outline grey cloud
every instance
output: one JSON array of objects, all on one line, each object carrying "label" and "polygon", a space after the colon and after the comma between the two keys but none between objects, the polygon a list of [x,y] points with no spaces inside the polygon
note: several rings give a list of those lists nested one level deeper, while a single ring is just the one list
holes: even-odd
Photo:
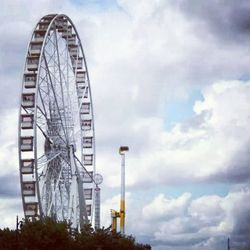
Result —
[{"label": "grey cloud", "polygon": [[0,197],[20,197],[20,183],[18,175],[10,174],[6,175],[4,175],[0,176]]},{"label": "grey cloud", "polygon": [[242,200],[237,206],[234,210],[234,213],[237,214],[237,219],[235,222],[234,229],[230,236],[232,244],[232,246],[242,247],[246,246],[250,247],[250,237],[249,239],[250,231],[250,222],[249,224],[250,218],[250,208],[249,203],[246,202]]},{"label": "grey cloud", "polygon": [[4,109],[18,107],[22,82],[22,75],[25,59],[26,48],[31,31],[32,28],[27,23],[21,22],[11,21],[6,25],[2,26],[0,29],[0,36],[5,39],[1,39],[0,44],[0,56],[1,60],[0,67],[0,82],[1,80],[0,89],[1,101],[0,112]]},{"label": "grey cloud", "polygon": [[[217,197],[216,201],[210,196],[194,199],[190,208],[192,212],[190,210],[180,217],[175,215],[170,221],[163,220],[156,225],[154,225],[156,229],[154,236],[156,237],[151,237],[151,244],[160,250],[161,249],[191,250],[198,249],[212,250],[217,249],[225,249],[227,245],[227,238],[230,237],[231,241],[231,246],[238,250],[250,245],[249,235],[250,233],[249,219],[250,211],[250,207],[248,203],[249,197],[249,189],[246,187],[235,192],[231,192],[225,197]],[[220,216],[214,220],[213,216],[220,212],[223,208],[223,216]],[[207,209],[203,210],[206,205]],[[216,207],[213,203],[217,203]]]},{"label": "grey cloud", "polygon": [[219,37],[225,41],[230,42],[246,41],[246,39],[249,39],[250,31],[250,18],[249,14],[250,10],[250,2],[247,0],[236,1],[232,0],[218,0],[205,1],[193,0],[181,0],[176,3],[181,10],[190,18],[197,21],[199,28],[205,29],[204,34],[207,32],[211,32],[215,37]]},{"label": "grey cloud", "polygon": [[192,247],[192,249],[198,244],[207,240],[208,240],[208,237],[204,237],[196,238],[194,237],[190,239],[185,239],[183,236],[183,240],[175,240],[177,239],[162,241],[152,241],[152,244],[155,245],[162,245],[166,247],[175,247],[173,248],[178,249],[178,247],[181,247],[181,249],[185,249],[183,248],[184,246],[186,250],[186,247]]},{"label": "grey cloud", "polygon": [[212,180],[216,181],[216,180],[233,183],[242,183],[246,182],[250,180],[250,168],[249,170],[250,162],[250,142],[249,142],[247,143],[246,143],[230,157],[229,158],[228,164],[225,169],[215,174],[216,175],[209,176],[209,179]]}]

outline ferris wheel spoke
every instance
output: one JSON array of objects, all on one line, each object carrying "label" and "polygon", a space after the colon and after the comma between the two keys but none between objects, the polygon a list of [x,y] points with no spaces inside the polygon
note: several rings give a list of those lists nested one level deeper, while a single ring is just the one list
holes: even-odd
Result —
[{"label": "ferris wheel spoke", "polygon": [[[63,56],[63,54],[67,51],[67,47],[65,47],[61,53],[59,52],[58,43],[62,38],[58,37],[56,32],[54,29],[52,33],[50,36],[49,40],[55,49],[51,55],[45,48],[44,52],[48,57],[47,61],[49,66],[51,61],[52,61],[53,65],[56,66],[55,73],[54,75],[53,72],[50,72],[53,77],[59,81],[57,82],[61,82],[61,79],[57,79],[56,74],[57,73],[59,72],[59,76],[64,78],[65,82],[66,83],[67,83],[66,78],[64,72],[64,68],[61,69],[61,66],[59,58]],[[54,42],[51,38],[53,37],[55,41]],[[55,30],[55,27],[54,28]]]},{"label": "ferris wheel spoke", "polygon": [[[52,196],[51,203],[49,205],[48,210],[48,214],[51,214],[51,210],[53,209],[53,204],[55,204],[57,190],[59,187],[60,178],[61,178],[62,169],[61,169],[56,180],[56,184],[55,182],[52,188],[51,186]],[[55,207],[54,209],[56,209]]]},{"label": "ferris wheel spoke", "polygon": [[62,215],[63,221],[65,218],[64,212],[63,199],[63,190],[61,186],[59,184],[58,190],[59,188],[59,198],[61,207],[58,209],[62,210],[60,212]]},{"label": "ferris wheel spoke", "polygon": [[[62,178],[64,178],[63,186],[66,199],[68,201],[67,204],[64,205],[68,208],[69,208],[70,192],[70,177],[71,176],[67,175],[67,173],[62,172]],[[63,163],[67,165],[62,167],[66,168],[65,167],[67,166],[70,167],[68,162],[66,161],[65,160],[61,155],[60,158],[65,162]]]},{"label": "ferris wheel spoke", "polygon": [[[54,66],[58,67],[53,70],[55,70],[53,74],[53,72],[50,72],[51,76],[54,76],[52,77],[59,81],[59,79],[57,79],[56,74],[57,73],[59,72],[58,65],[57,59],[56,61],[54,57],[56,56],[56,52],[55,50],[52,54],[46,50],[44,50],[44,55],[45,55],[47,59],[47,63],[50,67],[52,63],[53,67]],[[45,67],[44,69],[46,69]]]},{"label": "ferris wheel spoke", "polygon": [[[59,81],[60,83],[60,87],[62,99],[63,106],[66,107],[64,97],[64,93],[62,81],[62,76],[63,74],[61,70],[61,65],[59,51],[58,45],[58,41],[57,36],[55,31],[54,33],[54,37],[56,46],[57,58],[57,63],[59,71],[59,77],[60,77]],[[69,127],[67,125],[67,121],[65,116],[65,112],[64,111],[64,116],[66,128]],[[66,129],[67,137],[69,138],[68,130]]]},{"label": "ferris wheel spoke", "polygon": [[[61,120],[61,125],[65,130],[66,132],[65,133],[67,134],[66,138],[68,138],[68,133],[67,126],[68,128],[67,124],[67,120],[65,116],[65,111],[63,114],[64,122],[64,124],[62,120],[62,116],[60,116]],[[60,94],[62,95],[57,94],[56,91],[52,91],[56,100],[57,99],[63,98],[63,93]],[[51,110],[52,109],[50,103],[51,105],[50,100],[49,98],[49,107],[50,105],[49,111],[50,113],[50,117],[52,117]],[[56,78],[52,72],[50,72],[50,74],[55,80]],[[60,111],[58,107],[58,112],[56,113],[60,114]],[[65,107],[65,105],[63,102],[62,106]],[[58,101],[58,99],[56,103],[60,103]],[[64,141],[66,140],[64,139],[63,139]],[[58,78],[57,80],[59,81]],[[59,106],[58,104],[57,106]]]},{"label": "ferris wheel spoke", "polygon": [[79,163],[81,167],[84,171],[90,178],[92,182],[96,184],[95,179],[93,177],[85,167],[75,154],[74,155],[75,160]]},{"label": "ferris wheel spoke", "polygon": [[[57,36],[57,33],[54,27],[53,30],[48,39],[46,43],[46,45],[48,45],[54,48],[58,47],[57,46],[57,43],[55,39],[55,35],[56,36],[59,38],[56,40],[60,42],[62,38],[59,36]],[[55,50],[54,49],[51,55],[50,52],[45,49],[44,51],[45,53],[49,58],[47,60],[49,65],[52,60],[54,64],[55,63],[58,61],[54,58],[56,58],[56,55],[57,51]],[[59,56],[62,56],[64,52],[66,52],[68,50],[66,46],[61,51],[61,52]],[[53,37],[53,41],[52,39]]]},{"label": "ferris wheel spoke", "polygon": [[[68,200],[68,203],[66,204],[68,212],[67,217],[67,219],[72,221],[73,214],[76,213],[76,205],[77,207],[76,200],[76,193],[71,191],[76,190],[76,181],[71,180],[71,183],[68,185],[67,186],[65,181],[64,184],[65,184],[64,186]],[[67,160],[61,155],[60,157],[70,168],[71,169],[72,167],[69,161]],[[76,179],[76,173],[73,173],[72,176],[73,179]],[[67,175],[67,173],[62,173],[63,176]]]},{"label": "ferris wheel spoke", "polygon": [[[50,137],[42,128],[37,122],[36,125],[37,126],[44,137],[52,146],[53,144],[53,142]],[[67,144],[64,138],[58,133],[57,135],[60,137],[65,144],[66,146]],[[43,114],[45,115],[44,112]],[[48,123],[48,120],[47,121]]]},{"label": "ferris wheel spoke", "polygon": [[59,157],[63,160],[64,164],[62,167],[62,176],[64,180],[64,181],[65,186],[68,190],[70,186],[70,179],[72,178],[71,171],[71,166],[67,160],[62,156]]},{"label": "ferris wheel spoke", "polygon": [[36,122],[40,124],[40,126],[42,126],[48,124],[49,119],[48,118],[46,111],[42,109],[38,104],[37,106],[37,110],[39,121]]},{"label": "ferris wheel spoke", "polygon": [[[50,141],[51,141],[49,135],[47,135],[47,134],[42,128],[40,125],[36,124],[37,126],[40,130],[44,136],[44,137]],[[49,122],[47,117],[45,113],[43,111],[38,105],[37,107],[38,109],[46,120],[46,124],[48,124],[48,122]],[[57,135],[64,143],[66,147],[67,143],[63,137],[58,133],[57,132]],[[52,141],[51,143],[53,143]]]},{"label": "ferris wheel spoke", "polygon": [[48,43],[52,43],[54,46],[54,42],[51,38],[54,32],[54,29],[52,29],[48,37],[47,38],[46,43],[45,41],[45,45],[48,45]]},{"label": "ferris wheel spoke", "polygon": [[41,107],[37,105],[37,106],[39,110],[44,116],[46,119],[47,121],[48,119],[48,117],[47,112],[45,106],[44,99],[42,97],[41,88],[38,88],[38,92],[41,102],[43,109],[39,108]]},{"label": "ferris wheel spoke", "polygon": [[59,116],[61,121],[62,127],[65,137],[65,139],[67,142],[68,144],[68,139],[67,134],[65,130],[65,127],[63,126],[63,122],[61,114],[59,107],[58,101],[57,98],[54,87],[52,81],[49,68],[48,67],[47,60],[46,62],[46,58],[43,54],[44,59],[48,74],[50,84],[52,91],[52,92],[54,96],[55,101],[58,113]]},{"label": "ferris wheel spoke", "polygon": [[[41,165],[47,164],[53,160],[57,157],[61,155],[61,152],[53,152],[55,153],[51,152],[53,153],[45,154],[43,155],[38,158],[38,164]],[[39,170],[39,167],[38,168]]]},{"label": "ferris wheel spoke", "polygon": [[[52,117],[51,110],[50,93],[48,85],[49,80],[48,78],[48,74],[45,74],[45,75],[41,80],[39,83],[38,94],[39,99],[42,105],[42,110],[39,106],[39,109],[44,115],[47,120],[49,119],[49,117]],[[45,83],[45,90],[42,86],[42,83]],[[46,104],[48,107],[48,112],[46,109]],[[46,70],[44,67],[43,69],[46,71]],[[42,111],[43,109],[43,113]],[[49,112],[49,116],[48,115]]]},{"label": "ferris wheel spoke", "polygon": [[[59,71],[58,68],[54,73],[50,71],[50,74],[53,79],[55,79],[55,81],[60,82],[60,80],[57,76],[56,74],[60,72]],[[63,78],[66,84],[66,82],[67,82],[64,74],[63,73],[62,71],[61,75]],[[47,68],[45,67],[42,68],[45,69],[47,72]],[[58,66],[56,62],[55,61],[55,65]],[[44,76],[47,77],[47,76],[48,75]],[[60,96],[58,95],[57,95],[58,97]]]}]

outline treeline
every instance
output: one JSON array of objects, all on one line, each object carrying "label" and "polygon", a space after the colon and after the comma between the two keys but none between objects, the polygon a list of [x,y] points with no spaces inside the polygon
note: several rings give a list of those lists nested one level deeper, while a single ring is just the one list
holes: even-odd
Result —
[{"label": "treeline", "polygon": [[150,245],[145,245],[136,243],[135,238],[131,236],[122,235],[119,233],[113,233],[110,228],[94,230],[90,225],[86,225],[80,232],[71,228],[69,224],[65,222],[57,222],[56,220],[49,218],[44,218],[44,219],[31,222],[25,220],[19,230],[0,229],[0,250],[18,249],[21,250],[37,250],[44,249],[48,250],[52,249],[69,250],[149,250],[151,249]]}]

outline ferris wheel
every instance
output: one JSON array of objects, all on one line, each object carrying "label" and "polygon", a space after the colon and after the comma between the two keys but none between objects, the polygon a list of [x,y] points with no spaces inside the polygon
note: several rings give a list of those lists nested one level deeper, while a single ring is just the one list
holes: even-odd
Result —
[{"label": "ferris wheel", "polygon": [[71,222],[73,227],[80,228],[85,223],[95,223],[95,191],[97,183],[95,181],[95,142],[93,108],[88,71],[84,54],[80,39],[74,24],[66,15],[58,15],[52,14],[42,17],[35,27],[28,48],[23,77],[19,121],[19,162],[21,189],[24,214],[26,218],[40,218],[46,216],[52,217],[58,220],[66,220]]}]

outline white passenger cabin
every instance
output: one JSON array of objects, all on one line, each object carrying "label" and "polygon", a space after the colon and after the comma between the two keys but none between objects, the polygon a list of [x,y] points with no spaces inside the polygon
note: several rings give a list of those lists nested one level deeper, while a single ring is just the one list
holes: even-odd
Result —
[{"label": "white passenger cabin", "polygon": [[82,115],[86,114],[90,114],[90,103],[82,103],[81,107],[80,108],[80,114]]},{"label": "white passenger cabin", "polygon": [[34,38],[34,42],[43,42],[44,38],[46,32],[44,31],[39,30],[35,30]]},{"label": "white passenger cabin", "polygon": [[33,203],[28,203],[24,204],[24,208],[25,216],[37,216],[38,207],[38,203],[36,202],[31,202]]},{"label": "white passenger cabin", "polygon": [[34,196],[35,194],[35,181],[26,181],[22,183],[22,187],[23,186],[22,188],[23,194],[25,196]]},{"label": "white passenger cabin", "polygon": [[21,160],[21,173],[24,174],[32,174],[34,169],[34,159],[23,159],[25,160]]},{"label": "white passenger cabin", "polygon": [[33,136],[24,136],[20,138],[21,151],[32,151],[33,149]]},{"label": "white passenger cabin", "polygon": [[68,45],[69,47],[73,47],[77,46],[76,43],[76,36],[77,35],[73,34],[69,37],[68,36],[68,41],[67,39]]},{"label": "white passenger cabin", "polygon": [[83,63],[83,59],[84,58],[80,57],[77,59],[73,60],[73,66],[74,70],[75,68],[80,69],[82,69]]},{"label": "white passenger cabin", "polygon": [[78,52],[78,46],[74,47],[70,47],[69,49],[69,52],[70,56],[77,58]]},{"label": "white passenger cabin", "polygon": [[81,121],[82,125],[81,123],[82,127],[82,130],[85,131],[91,130],[92,120],[88,119],[83,120]]},{"label": "white passenger cabin", "polygon": [[57,18],[55,21],[56,28],[57,28],[59,32],[63,32],[67,27],[67,20],[62,17],[63,18]]},{"label": "white passenger cabin", "polygon": [[42,43],[42,42],[33,41],[32,43],[31,41],[30,47],[30,51],[31,55],[39,55],[41,53]]},{"label": "white passenger cabin", "polygon": [[78,86],[77,89],[78,98],[80,99],[84,97],[84,98],[88,98],[88,86]]},{"label": "white passenger cabin", "polygon": [[43,20],[45,21],[41,21],[39,24],[38,29],[41,31],[46,31],[47,30],[50,23],[50,20]]},{"label": "white passenger cabin", "polygon": [[89,171],[87,174],[87,172],[83,172],[83,182],[86,183],[92,183],[93,177],[93,171]]},{"label": "white passenger cabin", "polygon": [[93,165],[93,154],[84,154],[83,157],[84,165],[86,166]]},{"label": "white passenger cabin", "polygon": [[33,127],[34,115],[32,114],[22,114],[21,117],[21,128],[24,129],[33,129]]},{"label": "white passenger cabin", "polygon": [[38,69],[39,57],[40,56],[28,56],[27,59],[27,70],[30,71],[36,71]]},{"label": "white passenger cabin", "polygon": [[92,198],[92,193],[93,189],[91,188],[87,188],[89,189],[84,189],[84,198],[87,200],[91,200]]},{"label": "white passenger cabin", "polygon": [[37,74],[35,73],[26,73],[24,76],[24,87],[27,88],[35,88],[36,86],[36,78]]},{"label": "white passenger cabin", "polygon": [[93,137],[83,137],[83,147],[86,148],[92,148],[92,145]]},{"label": "white passenger cabin", "polygon": [[22,94],[22,105],[25,109],[26,108],[34,107],[35,103],[35,94],[33,93],[24,93],[26,94]]},{"label": "white passenger cabin", "polygon": [[86,72],[84,71],[77,71],[76,78],[76,82],[79,83],[84,83],[85,82],[85,78]]},{"label": "white passenger cabin", "polygon": [[72,35],[72,27],[70,24],[66,29],[62,31],[62,37],[65,38],[73,36]]}]

